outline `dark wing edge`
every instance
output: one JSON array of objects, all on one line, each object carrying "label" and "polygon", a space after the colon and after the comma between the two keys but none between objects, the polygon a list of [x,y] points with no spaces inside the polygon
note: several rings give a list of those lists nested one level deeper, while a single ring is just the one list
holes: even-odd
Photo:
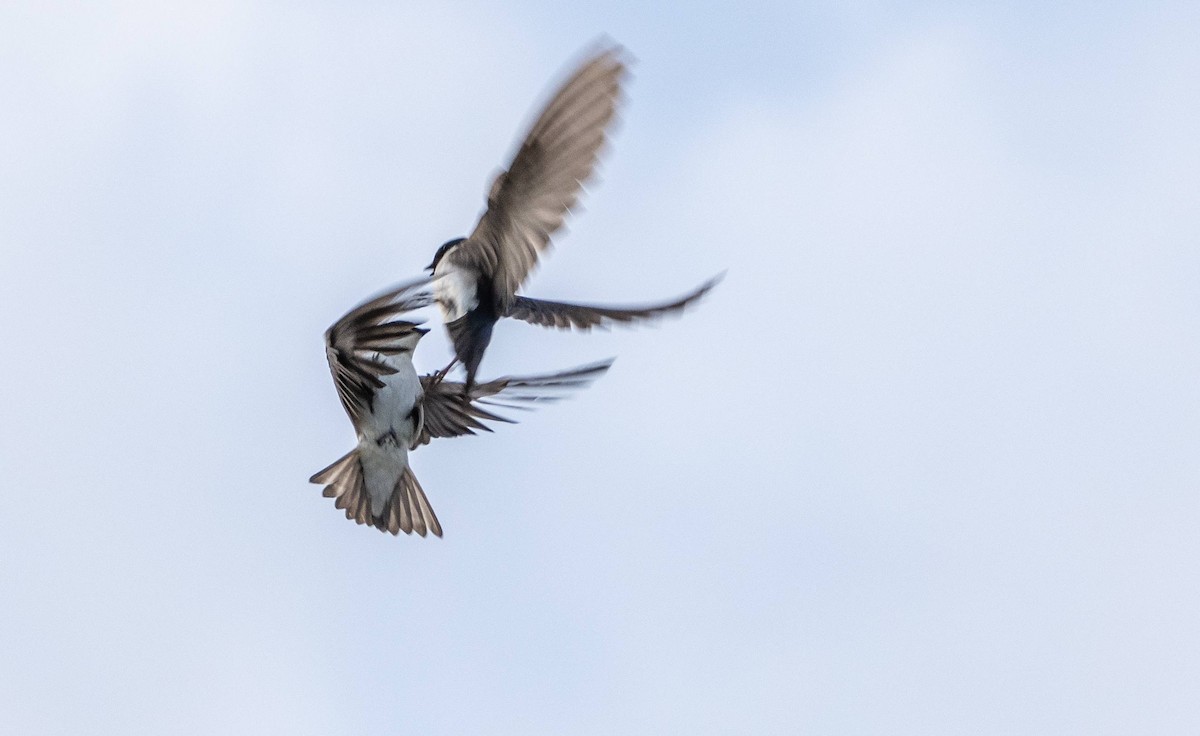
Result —
[{"label": "dark wing edge", "polygon": [[507,170],[500,173],[492,183],[487,207],[466,243],[457,251],[464,261],[494,279],[497,302],[503,310],[536,265],[539,255],[549,246],[551,237],[562,225],[569,211],[575,206],[585,183],[590,180],[621,101],[621,86],[628,73],[627,56],[619,45],[600,43],[557,90],[534,122]]},{"label": "dark wing edge", "polygon": [[413,441],[412,449],[428,443],[434,438],[444,438],[475,434],[477,430],[492,432],[491,428],[483,424],[484,420],[507,422],[511,421],[476,406],[463,395],[463,383],[436,380],[436,374],[421,377],[424,391],[420,406],[422,414],[421,431]]},{"label": "dark wing edge", "polygon": [[432,296],[428,288],[430,278],[422,278],[391,289],[358,305],[332,325],[326,332],[326,355],[339,397],[347,413],[354,422],[358,422],[372,407],[375,391],[384,386],[380,377],[396,371],[380,357],[397,354],[407,349],[400,345],[401,341],[414,333],[426,332],[417,322],[395,319],[403,314],[432,304]]},{"label": "dark wing edge", "polygon": [[606,372],[615,360],[611,358],[556,373],[517,377],[506,377],[474,385],[468,395],[464,395],[464,383],[442,380],[434,373],[421,378],[425,392],[421,407],[424,414],[423,431],[413,445],[428,444],[431,439],[472,435],[478,430],[489,432],[493,430],[483,422],[516,423],[511,419],[497,414],[484,407],[496,407],[519,410],[530,409],[532,404],[551,402],[562,399],[571,392],[588,386]]},{"label": "dark wing edge", "polygon": [[620,307],[614,306],[584,305],[543,300],[520,296],[513,297],[505,316],[540,326],[562,329],[576,329],[586,331],[594,327],[605,328],[615,324],[629,325],[654,321],[667,316],[675,316],[697,303],[723,279],[725,273],[720,273],[688,294],[669,302],[649,305]]}]

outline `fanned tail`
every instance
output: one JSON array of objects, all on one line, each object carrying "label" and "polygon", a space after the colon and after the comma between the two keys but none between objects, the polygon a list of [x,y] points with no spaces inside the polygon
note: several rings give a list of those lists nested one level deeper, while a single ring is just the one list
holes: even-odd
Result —
[{"label": "fanned tail", "polygon": [[359,524],[371,524],[370,500],[366,490],[363,472],[358,452],[356,448],[311,477],[309,482],[325,485],[322,495],[329,498],[335,498],[335,507],[345,510],[347,518],[355,521]]},{"label": "fanned tail", "polygon": [[415,532],[424,538],[429,531],[437,537],[442,537],[442,528],[423,490],[409,467],[404,468],[390,496],[378,516],[372,514],[369,494],[367,490],[359,452],[356,448],[311,477],[309,482],[326,485],[322,495],[335,499],[335,508],[344,509],[347,517],[359,524],[366,524],[395,535],[402,531],[407,534]]},{"label": "fanned tail", "polygon": [[385,506],[381,515],[373,521],[376,528],[397,535],[401,531],[407,534],[414,532],[423,537],[429,532],[438,537],[442,537],[442,528],[419,482],[409,467],[405,467],[390,498]]}]

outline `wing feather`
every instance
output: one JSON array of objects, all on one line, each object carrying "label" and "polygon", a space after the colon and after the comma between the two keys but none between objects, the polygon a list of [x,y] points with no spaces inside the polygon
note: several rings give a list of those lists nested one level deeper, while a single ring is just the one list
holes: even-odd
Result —
[{"label": "wing feather", "polygon": [[469,238],[450,256],[465,266],[476,269],[493,280],[498,311],[505,311],[518,289],[535,267],[538,259],[577,201],[584,183],[590,179],[619,105],[621,85],[628,72],[623,52],[619,47],[605,47],[592,54],[558,90],[532,126],[507,170],[495,177],[488,199],[488,206]]},{"label": "wing feather", "polygon": [[397,343],[410,335],[426,331],[415,322],[398,319],[402,314],[431,304],[431,296],[427,288],[430,279],[425,278],[393,288],[353,309],[332,325],[325,333],[327,359],[341,403],[356,426],[372,408],[376,391],[385,385],[379,376],[393,374],[396,370],[380,357],[395,354],[409,349]]},{"label": "wing feather", "polygon": [[691,292],[673,301],[651,305],[631,307],[617,307],[574,304],[536,299],[517,295],[511,300],[506,316],[544,327],[587,330],[596,327],[606,327],[612,324],[627,324],[652,321],[681,312],[694,304],[708,293],[721,279],[723,275],[718,275]]},{"label": "wing feather", "polygon": [[507,377],[473,385],[469,394],[464,395],[464,383],[441,380],[436,373],[421,377],[424,394],[422,402],[424,418],[423,428],[414,445],[428,444],[433,438],[453,437],[474,434],[478,431],[493,431],[485,422],[515,423],[513,420],[490,411],[486,406],[494,406],[512,409],[528,409],[532,403],[552,401],[562,398],[569,392],[585,387],[605,373],[614,361],[609,359],[603,361],[555,373],[521,377]]}]

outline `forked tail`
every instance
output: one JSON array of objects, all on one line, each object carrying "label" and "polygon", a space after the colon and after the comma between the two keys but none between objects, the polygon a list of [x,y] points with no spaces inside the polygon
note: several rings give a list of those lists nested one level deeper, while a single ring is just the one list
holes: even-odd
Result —
[{"label": "forked tail", "polygon": [[359,451],[355,449],[311,477],[309,482],[325,485],[323,496],[335,499],[335,507],[345,510],[346,517],[360,524],[368,524],[382,531],[397,535],[402,531],[407,534],[415,532],[424,538],[428,531],[438,537],[442,537],[442,528],[421,486],[409,467],[404,468],[384,506],[378,515],[372,513]]}]

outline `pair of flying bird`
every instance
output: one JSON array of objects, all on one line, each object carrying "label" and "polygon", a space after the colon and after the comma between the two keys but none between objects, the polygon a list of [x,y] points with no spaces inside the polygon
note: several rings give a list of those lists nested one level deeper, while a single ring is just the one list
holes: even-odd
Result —
[{"label": "pair of flying bird", "polygon": [[[517,294],[593,172],[615,114],[627,68],[619,48],[603,48],[589,56],[555,93],[531,128],[509,166],[493,183],[486,208],[470,237],[451,240],[439,248],[429,268],[431,276],[395,288],[356,307],[326,331],[326,355],[338,394],[359,438],[356,448],[312,477],[351,519],[389,533],[443,534],[439,522],[409,464],[407,452],[434,439],[491,431],[484,421],[511,422],[488,407],[518,408],[554,398],[591,383],[608,369],[612,360],[551,374],[477,382],[475,377],[497,321],[507,316],[541,326],[578,329],[651,320],[686,308],[715,286],[716,278],[675,301],[634,308],[591,306],[539,300]],[[426,330],[403,316],[434,303],[440,306],[456,357],[444,370],[418,377],[411,357]],[[465,368],[465,383],[446,380],[447,372],[458,362]]]}]

